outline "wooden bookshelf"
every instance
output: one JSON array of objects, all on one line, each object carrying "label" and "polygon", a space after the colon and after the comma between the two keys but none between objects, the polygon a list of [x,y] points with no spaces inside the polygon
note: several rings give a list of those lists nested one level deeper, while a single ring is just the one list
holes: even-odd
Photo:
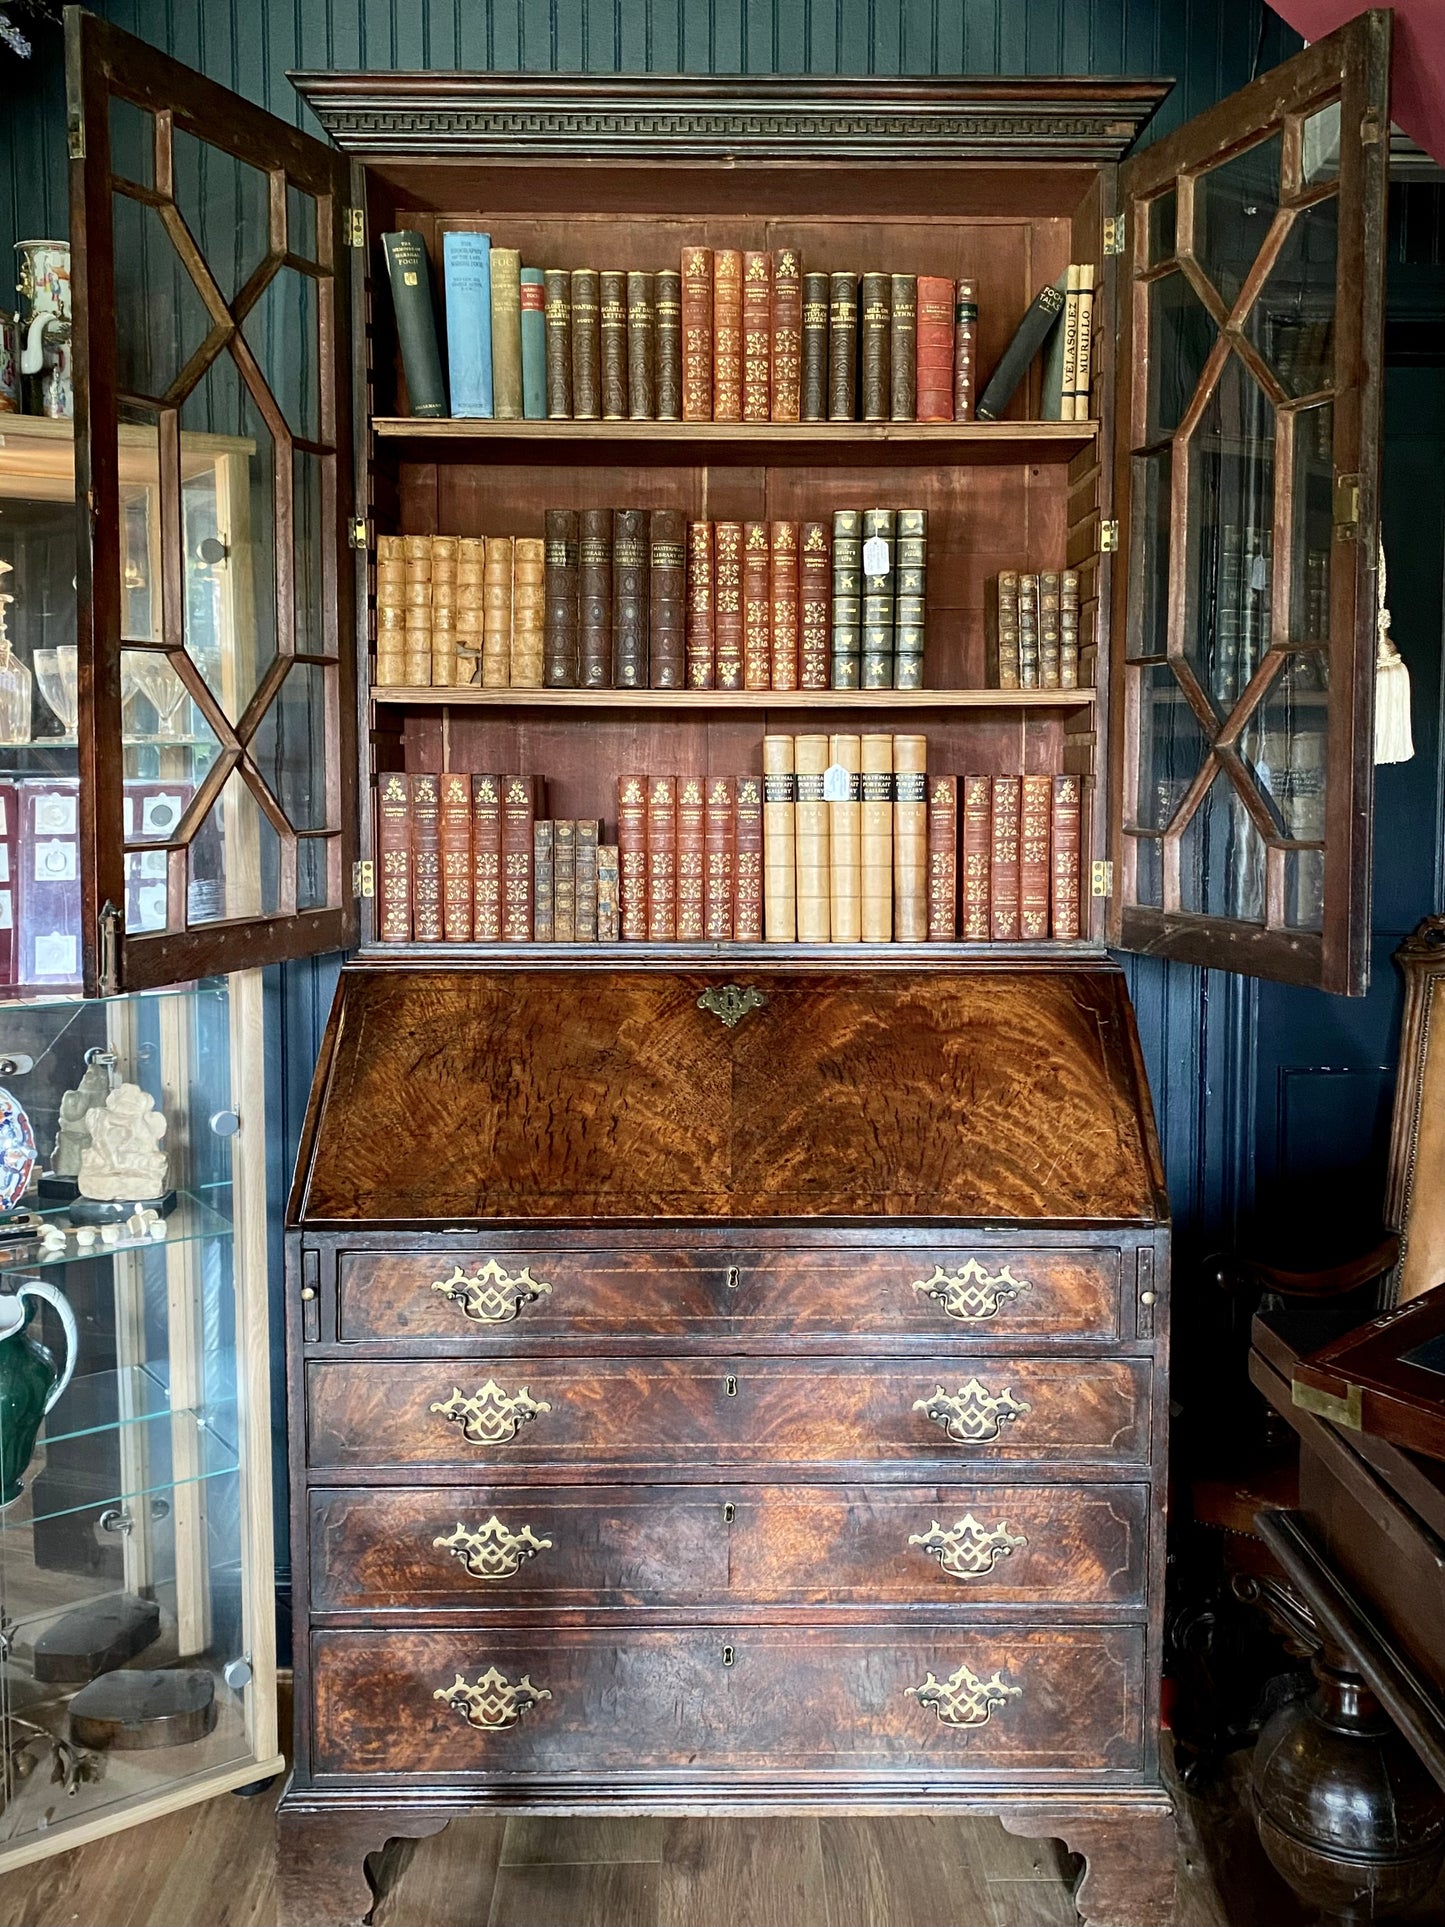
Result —
[{"label": "wooden bookshelf", "polygon": [[511,710],[521,708],[577,710],[612,709],[706,712],[793,710],[992,710],[1082,708],[1095,702],[1093,688],[1068,690],[935,689],[915,691],[883,690],[686,690],[545,688],[374,685],[371,692],[374,703]]}]

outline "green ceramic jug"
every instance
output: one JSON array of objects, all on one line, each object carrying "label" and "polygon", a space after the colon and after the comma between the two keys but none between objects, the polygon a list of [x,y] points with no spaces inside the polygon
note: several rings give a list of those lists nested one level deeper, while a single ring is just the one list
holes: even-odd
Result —
[{"label": "green ceramic jug", "polygon": [[[42,1419],[52,1409],[69,1384],[76,1360],[78,1337],[74,1315],[64,1295],[47,1281],[26,1278],[12,1292],[0,1290],[0,1507],[13,1502],[22,1492],[22,1477],[31,1460]],[[63,1368],[58,1367],[49,1349],[25,1332],[32,1310],[24,1301],[28,1298],[43,1299],[55,1308],[65,1333],[66,1356]]]}]

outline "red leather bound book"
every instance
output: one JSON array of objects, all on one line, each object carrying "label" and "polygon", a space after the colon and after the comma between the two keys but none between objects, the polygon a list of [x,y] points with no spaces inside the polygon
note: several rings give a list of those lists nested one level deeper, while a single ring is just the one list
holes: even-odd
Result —
[{"label": "red leather bound book", "polygon": [[677,782],[676,825],[677,853],[676,910],[676,936],[679,941],[702,941],[705,929],[706,890],[706,784],[702,775],[679,777]]},{"label": "red leather bound book", "polygon": [[410,779],[405,773],[387,772],[378,776],[377,825],[377,844],[379,867],[378,898],[378,938],[385,942],[408,942],[411,937],[411,842]]},{"label": "red leather bound book", "polygon": [[711,777],[707,783],[705,834],[705,935],[708,941],[730,941],[733,935],[733,918],[736,787],[733,777]]},{"label": "red leather bound book", "polygon": [[500,941],[502,927],[501,854],[501,820],[503,779],[500,775],[479,773],[472,775],[473,941],[483,942]]},{"label": "red leather bound book", "polygon": [[648,778],[640,774],[628,774],[618,778],[618,823],[620,935],[625,942],[646,940],[648,924]]},{"label": "red leather bound book", "polygon": [[954,419],[954,282],[948,278],[919,275],[917,285],[916,353],[917,357],[917,421],[950,421]]},{"label": "red leather bound book", "polygon": [[771,420],[796,423],[800,418],[802,339],[802,290],[800,257],[796,249],[784,248],[774,252],[772,283]]},{"label": "red leather bound book", "polygon": [[1079,941],[1082,926],[1081,779],[1075,775],[1059,775],[1052,778],[1051,873],[1051,930],[1054,938],[1063,941]]},{"label": "red leather bound book", "polygon": [[742,415],[745,421],[769,421],[771,412],[772,260],[766,251],[745,251],[743,257],[742,325],[743,330]]},{"label": "red leather bound book", "polygon": [[743,355],[742,282],[742,256],[739,251],[719,249],[713,253],[713,419],[719,421],[738,421],[742,419]]},{"label": "red leather bound book", "polygon": [[734,941],[760,944],[763,940],[763,805],[762,778],[754,776],[740,776],[736,780],[733,929]]},{"label": "red leather bound book", "polygon": [[412,934],[415,942],[441,941],[443,932],[442,914],[440,835],[440,782],[436,773],[415,773],[411,779],[411,804]]},{"label": "red leather bound book", "polygon": [[463,772],[446,772],[440,778],[440,836],[443,936],[446,942],[470,942],[473,924],[471,822],[472,811],[470,774]]},{"label": "red leather bound book", "polygon": [[961,886],[962,936],[965,941],[980,942],[990,940],[991,818],[991,781],[987,775],[967,775],[962,780],[962,873]]},{"label": "red leather bound book", "polygon": [[765,522],[750,522],[743,525],[742,591],[743,613],[743,686],[750,690],[768,690],[771,686],[771,578],[769,525]]},{"label": "red leather bound book", "polygon": [[710,689],[714,687],[714,548],[713,525],[705,521],[694,521],[687,524],[687,560],[685,650],[686,686],[691,689]]},{"label": "red leather bound book", "polygon": [[1050,836],[1052,809],[1052,778],[1047,775],[1026,775],[1021,780],[1019,884],[1019,934],[1023,940],[1041,940],[1049,935],[1050,865]]},{"label": "red leather bound book", "polygon": [[830,530],[827,522],[804,522],[800,529],[799,592],[800,686],[805,689],[825,689],[829,687],[831,558]]},{"label": "red leather bound book", "polygon": [[503,939],[510,942],[530,941],[532,937],[534,823],[538,812],[537,779],[530,776],[508,776],[504,783],[502,832],[503,878]]},{"label": "red leather bound book", "polygon": [[714,585],[715,686],[721,690],[736,690],[744,687],[743,672],[743,525],[735,522],[719,522],[714,525]]},{"label": "red leather bound book", "polygon": [[1019,867],[1020,777],[1004,775],[992,777],[992,809],[990,887],[990,925],[992,939],[1002,941],[1016,941],[1019,936]]},{"label": "red leather bound book", "polygon": [[773,521],[770,526],[771,660],[771,688],[780,691],[797,690],[799,683],[799,525],[792,521]]},{"label": "red leather bound book", "polygon": [[681,304],[683,372],[682,417],[685,421],[707,422],[713,419],[713,251],[706,247],[684,247],[681,258],[682,291]]},{"label": "red leather bound book", "polygon": [[951,775],[939,775],[929,779],[928,831],[928,941],[954,941],[957,925],[957,835],[958,779]]},{"label": "red leather bound book", "polygon": [[648,777],[647,832],[647,934],[649,942],[675,941],[677,924],[677,850],[676,779],[671,776]]}]

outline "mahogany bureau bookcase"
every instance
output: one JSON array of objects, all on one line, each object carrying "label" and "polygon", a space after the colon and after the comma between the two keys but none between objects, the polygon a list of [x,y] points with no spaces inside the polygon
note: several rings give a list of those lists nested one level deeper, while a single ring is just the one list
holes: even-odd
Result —
[{"label": "mahogany bureau bookcase", "polygon": [[[780,80],[375,73],[295,76],[329,139],[304,136],[89,15],[68,23],[77,329],[77,484],[94,529],[80,587],[82,744],[118,728],[123,640],[117,428],[154,421],[168,462],[193,384],[212,364],[243,384],[275,514],[249,517],[251,549],[273,537],[274,660],[237,716],[209,701],[174,591],[227,550],[179,565],[158,639],[218,738],[217,762],[165,848],[166,928],[124,929],[126,843],[101,761],[82,755],[83,955],[91,991],[350,946],[316,1074],[289,1211],[287,1277],[297,1717],[294,1776],[278,1810],[285,1919],[354,1922],[369,1905],[366,1853],[472,1809],[557,1813],[980,1812],[1083,1853],[1082,1912],[1117,1927],[1171,1919],[1174,1842],[1158,1754],[1169,1306],[1168,1210],[1126,980],[1104,944],[1358,993],[1367,960],[1388,15],[1371,13],[1125,160],[1166,83],[1112,80]],[[1084,919],[1077,943],[381,943],[372,880],[376,779],[397,771],[545,773],[549,815],[614,821],[621,773],[758,773],[764,733],[859,729],[926,734],[930,774],[1073,773],[1083,785]],[[438,270],[447,231],[484,228],[531,266],[675,268],[681,246],[800,250],[805,268],[973,276],[985,377],[1038,289],[1079,261],[1097,269],[1095,420],[1041,421],[1037,366],[997,423],[419,420],[408,415],[378,237],[417,230]],[[805,518],[886,502],[927,508],[929,591],[923,690],[769,692],[375,686],[375,537],[540,534],[544,510],[621,504],[738,521]],[[1068,567],[1080,575],[1080,689],[987,688],[983,614],[991,575]],[[207,923],[187,890],[190,838],[242,792],[257,809],[264,915]],[[117,358],[115,292],[139,206],[187,289],[169,356]],[[207,234],[246,232],[223,195],[259,181],[260,250],[212,275]]]}]

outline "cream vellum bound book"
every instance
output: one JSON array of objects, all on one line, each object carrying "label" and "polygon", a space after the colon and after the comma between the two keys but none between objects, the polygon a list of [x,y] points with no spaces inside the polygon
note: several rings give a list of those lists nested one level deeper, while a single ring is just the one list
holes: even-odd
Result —
[{"label": "cream vellum bound book", "polygon": [[766,942],[791,942],[796,939],[795,798],[794,745],[791,735],[766,735],[763,740],[763,847],[764,935]]},{"label": "cream vellum bound book", "polygon": [[890,942],[893,934],[893,737],[884,733],[861,737],[861,935],[864,942]]},{"label": "cream vellum bound book", "polygon": [[797,895],[797,938],[800,943],[828,943],[831,939],[831,890],[829,806],[825,799],[825,775],[828,765],[829,737],[821,735],[797,735],[793,741],[797,789],[795,828]]},{"label": "cream vellum bound book", "polygon": [[927,738],[914,735],[896,735],[893,740],[895,797],[894,816],[894,938],[901,942],[925,942],[927,931]]},{"label": "cream vellum bound book", "polygon": [[829,742],[829,763],[825,775],[825,795],[828,805],[830,856],[831,940],[846,944],[862,940],[861,737],[850,734],[833,734]]}]

